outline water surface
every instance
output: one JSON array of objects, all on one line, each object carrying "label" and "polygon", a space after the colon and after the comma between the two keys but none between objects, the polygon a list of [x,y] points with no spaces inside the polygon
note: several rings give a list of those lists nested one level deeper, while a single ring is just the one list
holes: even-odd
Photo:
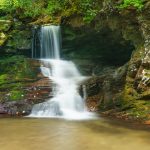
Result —
[{"label": "water surface", "polygon": [[148,129],[144,130],[140,129],[136,129],[136,126],[132,126],[131,128],[124,126],[124,123],[118,123],[101,119],[85,121],[69,121],[57,119],[33,119],[29,118],[19,119],[8,118],[0,119],[0,150],[150,150],[150,133]]}]

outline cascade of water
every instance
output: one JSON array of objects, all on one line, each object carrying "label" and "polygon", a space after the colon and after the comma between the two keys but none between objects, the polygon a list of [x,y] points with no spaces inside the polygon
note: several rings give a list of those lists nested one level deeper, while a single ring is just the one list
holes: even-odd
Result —
[{"label": "cascade of water", "polygon": [[40,43],[41,39],[40,37],[41,33],[42,32],[40,32],[38,27],[36,25],[32,30],[32,36],[33,34],[32,41],[32,58],[40,58],[40,54],[41,48],[40,49],[41,46],[40,45],[41,41]]},{"label": "cascade of water", "polygon": [[[41,51],[40,55],[43,66],[41,66],[41,71],[43,75],[47,77],[54,82],[56,86],[54,87],[53,94],[53,98],[45,102],[40,104],[36,104],[33,108],[30,116],[33,117],[61,117],[71,119],[82,119],[89,118],[91,114],[87,111],[84,101],[85,97],[83,98],[79,95],[78,88],[80,82],[83,81],[86,77],[81,76],[74,63],[70,61],[68,61],[60,60],[59,51],[60,53],[60,27],[56,26],[43,26],[41,29]],[[84,94],[86,89],[84,88],[83,87]],[[86,96],[86,94],[83,95]]]},{"label": "cascade of water", "polygon": [[84,102],[87,98],[87,96],[86,85],[83,85],[82,88],[83,92],[83,96]]},{"label": "cascade of water", "polygon": [[[55,58],[53,59],[58,59],[60,58],[60,54],[59,54],[61,46],[61,39],[60,28],[59,26],[55,26],[51,25],[53,26],[42,26],[40,31],[40,33],[36,27],[33,30],[32,47],[32,58],[41,58],[39,59],[44,58],[44,59],[46,58],[51,59]],[[40,43],[40,45],[37,44]]]},{"label": "cascade of water", "polygon": [[42,26],[41,29],[41,45],[40,58],[50,58],[48,59],[52,58],[59,59],[60,57],[60,53],[59,55],[60,49],[60,27],[58,26]]},{"label": "cascade of water", "polygon": [[37,43],[36,40],[36,29],[35,27],[32,31],[33,38],[32,39],[32,58],[36,58],[36,46],[37,48],[36,43]]}]

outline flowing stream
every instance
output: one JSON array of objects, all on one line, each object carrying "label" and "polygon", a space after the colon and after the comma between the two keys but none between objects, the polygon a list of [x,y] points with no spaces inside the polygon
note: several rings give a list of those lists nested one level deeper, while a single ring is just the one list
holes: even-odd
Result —
[{"label": "flowing stream", "polygon": [[[41,67],[41,71],[43,75],[53,81],[53,98],[52,98],[47,101],[40,104],[35,105],[32,110],[30,117],[60,117],[68,119],[87,119],[92,118],[95,116],[93,114],[88,112],[86,108],[85,102],[86,92],[84,87],[83,92],[84,93],[83,99],[80,95],[78,89],[81,82],[87,78],[83,76],[79,73],[79,72],[74,63],[70,61],[61,60],[60,57],[61,42],[61,38],[60,27],[58,26],[43,26],[42,28],[41,26],[40,39],[40,56],[39,56],[42,64]],[[36,58],[37,54],[36,55],[37,52],[33,46],[32,54],[33,58]]]}]

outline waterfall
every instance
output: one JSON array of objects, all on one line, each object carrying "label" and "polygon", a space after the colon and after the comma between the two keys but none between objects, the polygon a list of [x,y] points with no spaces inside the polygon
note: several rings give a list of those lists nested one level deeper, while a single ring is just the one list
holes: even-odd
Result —
[{"label": "waterfall", "polygon": [[60,49],[60,27],[58,26],[43,26],[41,29],[41,45],[40,58],[52,58],[59,59],[60,57],[60,53],[59,55]]},{"label": "waterfall", "polygon": [[[53,86],[53,98],[52,98],[45,102],[38,104],[34,105],[34,106],[30,115],[30,117],[60,117],[68,119],[84,119],[89,118],[93,115],[87,111],[84,98],[81,97],[78,91],[79,85],[82,81],[86,79],[86,77],[82,76],[79,72],[74,63],[70,61],[61,60],[60,57],[61,40],[60,27],[58,26],[43,26],[42,28],[41,26],[40,37],[40,59],[42,63],[41,70],[42,74],[46,77],[53,81],[54,85]],[[34,47],[34,51],[32,51],[32,56],[38,56],[33,52],[37,52]]]},{"label": "waterfall", "polygon": [[[33,33],[32,46],[32,58],[41,58],[39,59],[44,58],[44,59],[46,58],[50,59],[51,58],[58,59],[60,58],[60,54],[59,54],[61,46],[61,40],[60,27],[58,26],[42,26],[40,32],[39,32],[37,28],[33,29]],[[40,43],[40,46],[38,46],[38,43]]]}]

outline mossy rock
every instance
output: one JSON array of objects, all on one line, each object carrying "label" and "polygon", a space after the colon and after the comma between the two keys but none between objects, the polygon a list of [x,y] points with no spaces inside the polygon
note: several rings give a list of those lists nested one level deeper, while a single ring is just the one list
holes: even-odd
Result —
[{"label": "mossy rock", "polygon": [[14,30],[9,34],[9,38],[8,41],[6,45],[8,47],[10,47],[14,49],[31,49],[31,31],[25,30],[22,31],[18,30]]},{"label": "mossy rock", "polygon": [[36,68],[32,67],[30,60],[23,56],[18,56],[20,55],[16,56],[6,57],[0,58],[0,97],[1,95],[0,102],[13,101],[23,100],[26,95],[26,90],[24,89],[26,86],[26,84],[28,84],[37,78],[38,78],[37,75]]},{"label": "mossy rock", "polygon": [[3,46],[7,39],[6,33],[5,35],[3,32],[0,32],[0,46]]},{"label": "mossy rock", "polygon": [[13,101],[22,100],[24,97],[24,92],[20,90],[12,90],[9,94],[9,100]]},{"label": "mossy rock", "polygon": [[0,20],[0,31],[7,32],[10,28],[12,24],[13,23],[9,20]]},{"label": "mossy rock", "polygon": [[[44,16],[43,18],[43,16],[38,18],[36,21],[30,23],[28,24],[33,26],[34,25],[38,25],[49,24],[53,24],[52,18],[51,17],[47,15],[48,16]],[[58,24],[61,22],[59,21],[60,22],[56,24]]]},{"label": "mossy rock", "polygon": [[6,83],[8,80],[9,79],[8,74],[3,74],[1,75],[0,76],[0,85]]},{"label": "mossy rock", "polygon": [[144,100],[136,100],[138,101],[134,101],[132,105],[132,108],[131,108],[126,111],[128,114],[129,115],[135,117],[133,118],[138,118],[144,120],[142,119],[146,119],[150,118],[149,113],[150,115],[150,102],[147,101],[147,102]]},{"label": "mossy rock", "polygon": [[27,59],[23,56],[11,56],[13,57],[1,58],[0,61],[0,71],[1,79],[5,79],[6,77],[10,79],[11,81],[16,80],[20,80],[26,78],[34,78],[36,73],[32,69],[30,66],[30,64],[28,60],[29,59]]}]

